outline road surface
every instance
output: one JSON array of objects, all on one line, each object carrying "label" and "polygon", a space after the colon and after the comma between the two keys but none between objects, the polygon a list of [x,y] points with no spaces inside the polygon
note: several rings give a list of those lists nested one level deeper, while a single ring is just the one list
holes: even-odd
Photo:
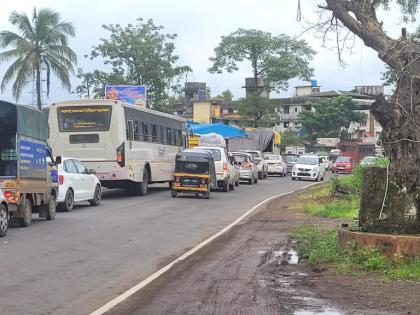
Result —
[{"label": "road surface", "polygon": [[130,197],[120,190],[112,190],[105,193],[100,207],[78,206],[70,213],[58,213],[54,221],[35,220],[29,228],[10,227],[7,237],[0,239],[0,314],[86,314],[96,309],[142,280],[189,249],[226,226],[254,205],[270,196],[298,189],[311,183],[304,181],[292,181],[290,177],[284,178],[271,177],[254,185],[243,184],[233,192],[225,193],[221,192],[213,193],[210,200],[190,198],[171,198],[167,188],[151,188],[150,194],[145,197]]}]

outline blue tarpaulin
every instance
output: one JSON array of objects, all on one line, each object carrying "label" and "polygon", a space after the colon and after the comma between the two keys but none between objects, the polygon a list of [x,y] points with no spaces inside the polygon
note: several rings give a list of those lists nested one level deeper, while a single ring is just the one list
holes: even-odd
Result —
[{"label": "blue tarpaulin", "polygon": [[215,133],[220,134],[223,138],[227,139],[234,138],[247,138],[247,133],[243,130],[239,128],[231,126],[226,125],[221,123],[213,124],[197,124],[192,122],[188,122],[189,131],[196,135],[201,135],[211,133]]}]

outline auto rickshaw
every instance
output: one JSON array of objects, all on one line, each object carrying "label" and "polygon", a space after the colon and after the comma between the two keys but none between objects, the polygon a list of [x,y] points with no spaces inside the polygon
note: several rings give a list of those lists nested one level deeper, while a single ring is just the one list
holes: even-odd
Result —
[{"label": "auto rickshaw", "polygon": [[207,199],[210,199],[210,190],[217,190],[217,182],[213,157],[210,152],[196,149],[186,149],[176,155],[175,164],[175,170],[171,193],[172,197],[177,197],[178,193],[194,194],[197,196],[201,195]]}]

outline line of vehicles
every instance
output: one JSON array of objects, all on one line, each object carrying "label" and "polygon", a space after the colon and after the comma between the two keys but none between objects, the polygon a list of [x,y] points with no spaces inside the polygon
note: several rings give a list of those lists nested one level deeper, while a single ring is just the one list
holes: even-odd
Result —
[{"label": "line of vehicles", "polygon": [[33,213],[38,213],[40,218],[54,220],[57,204],[63,211],[71,211],[75,202],[88,202],[93,206],[100,205],[103,188],[123,188],[133,195],[146,196],[150,184],[167,182],[174,197],[181,193],[189,192],[209,198],[211,190],[221,190],[227,192],[238,187],[240,180],[252,185],[272,174],[284,176],[291,172],[293,179],[309,178],[316,180],[324,178],[325,167],[321,166],[323,160],[318,158],[294,161],[294,157],[269,154],[265,155],[256,150],[246,150],[238,152],[227,152],[226,146],[203,142],[193,149],[188,149],[188,134],[185,120],[179,117],[117,101],[96,99],[67,101],[51,104],[47,113],[31,107],[0,101],[0,202],[0,237],[7,233],[9,219],[16,220],[21,227],[30,226]]},{"label": "line of vehicles", "polygon": [[[57,206],[65,211],[72,211],[75,202],[88,202],[93,206],[100,205],[103,188],[123,188],[133,195],[146,196],[150,184],[161,183],[168,183],[170,188],[177,187],[182,176],[174,176],[176,159],[184,159],[178,154],[187,148],[188,136],[185,120],[179,117],[113,100],[77,100],[51,104],[46,112],[31,107],[0,101],[0,118],[3,122],[0,128],[0,237],[7,233],[9,219],[16,220],[20,226],[25,227],[31,224],[33,213],[38,213],[41,218],[53,221]],[[215,179],[207,180],[212,189],[227,191],[234,190],[242,179],[253,185],[263,178],[283,161],[272,163],[264,159],[261,152],[255,151],[229,153],[223,148],[201,146],[201,151],[210,152],[214,163]],[[178,175],[186,172],[180,167],[176,171]],[[280,169],[280,174],[286,174],[287,170]],[[206,178],[202,177],[201,183],[206,182]]]}]

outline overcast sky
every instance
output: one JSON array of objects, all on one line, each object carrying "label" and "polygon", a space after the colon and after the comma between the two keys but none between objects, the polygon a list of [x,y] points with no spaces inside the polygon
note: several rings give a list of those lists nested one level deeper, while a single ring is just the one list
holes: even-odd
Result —
[{"label": "overcast sky", "polygon": [[[180,57],[180,65],[189,65],[193,70],[187,80],[205,82],[210,86],[212,97],[229,88],[236,98],[244,96],[244,78],[251,75],[249,67],[245,64],[235,73],[210,74],[206,71],[210,65],[208,58],[213,55],[213,49],[219,44],[221,35],[226,35],[240,28],[252,28],[270,32],[276,35],[282,33],[292,36],[300,35],[304,25],[296,20],[297,0],[132,0],[104,0],[100,1],[80,0],[0,0],[1,5],[0,16],[0,30],[14,30],[7,19],[11,11],[25,11],[30,15],[34,6],[38,8],[49,7],[59,12],[62,19],[73,23],[76,29],[76,35],[69,43],[78,56],[78,66],[87,71],[105,68],[99,60],[92,61],[83,57],[91,52],[91,47],[98,44],[101,37],[107,37],[107,32],[101,28],[103,24],[136,24],[136,18],[153,19],[155,23],[164,26],[164,32],[179,34],[175,44],[177,53]],[[381,85],[380,72],[384,69],[383,64],[372,50],[366,47],[358,40],[355,45],[352,54],[344,55],[347,65],[343,70],[338,64],[336,51],[322,47],[322,40],[313,33],[307,33],[300,38],[308,41],[317,54],[311,64],[315,69],[315,78],[323,91],[333,89],[350,90],[356,85]],[[390,35],[398,36],[401,28],[399,11],[395,9],[379,16]],[[65,91],[57,81],[53,78],[50,96],[44,101],[48,103],[77,97]],[[304,19],[315,21],[316,17],[314,10],[318,1],[302,0],[302,13]],[[292,80],[288,91],[282,92],[280,96],[291,96],[295,85],[306,84],[297,80]],[[10,84],[0,96],[1,100],[13,101]],[[19,103],[30,104],[32,99],[29,88]],[[0,65],[0,77],[6,69],[6,65]],[[78,80],[73,78],[73,87],[77,86]],[[416,25],[408,25],[409,31],[414,29]]]}]

